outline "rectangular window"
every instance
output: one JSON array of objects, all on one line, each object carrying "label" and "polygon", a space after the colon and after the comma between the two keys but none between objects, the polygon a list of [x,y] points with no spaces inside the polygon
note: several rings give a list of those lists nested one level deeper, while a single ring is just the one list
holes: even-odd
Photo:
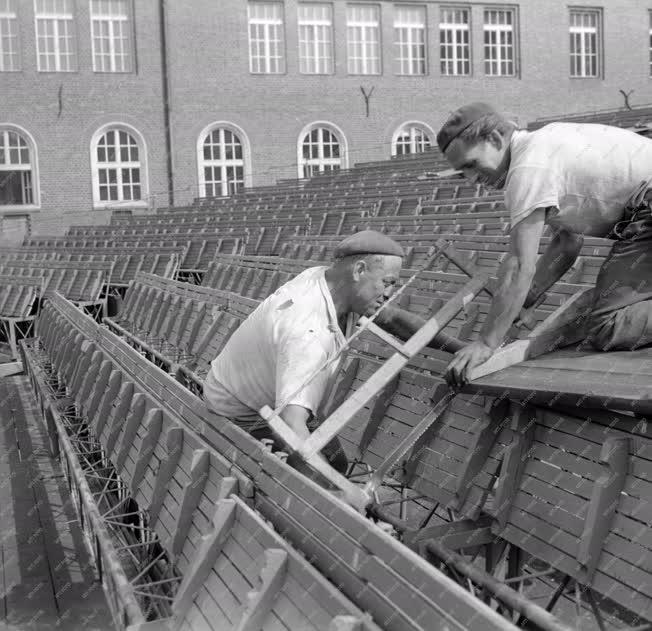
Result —
[{"label": "rectangular window", "polygon": [[16,8],[16,0],[0,0],[0,71],[20,71],[19,50],[18,27]]},{"label": "rectangular window", "polygon": [[278,2],[249,2],[248,7],[250,66],[250,72],[260,74],[276,74],[285,72],[284,55],[284,36],[283,5]]},{"label": "rectangular window", "polygon": [[93,61],[93,72],[132,72],[131,31],[128,0],[92,0],[90,5]]},{"label": "rectangular window", "polygon": [[424,75],[426,71],[426,11],[424,6],[397,6],[394,10],[394,27],[396,54],[395,58],[396,66],[396,73],[402,75]]},{"label": "rectangular window", "polygon": [[440,54],[441,74],[446,75],[459,76],[470,75],[471,63],[470,34],[470,10],[463,8],[442,8],[440,24]]},{"label": "rectangular window", "polygon": [[35,12],[38,70],[44,72],[73,72],[77,69],[75,27],[73,11],[73,0],[35,0]]},{"label": "rectangular window", "polygon": [[347,6],[347,48],[348,74],[380,74],[380,11],[378,5],[362,5],[352,4]]},{"label": "rectangular window", "polygon": [[572,9],[570,13],[570,76],[583,78],[588,77],[598,77],[600,72],[600,60],[599,56],[600,40],[600,31],[599,27],[600,15],[597,10]]},{"label": "rectangular window", "polygon": [[332,7],[328,4],[299,4],[298,11],[299,48],[300,72],[304,74],[331,74],[333,70],[332,17]]},{"label": "rectangular window", "polygon": [[484,14],[484,38],[485,74],[492,76],[515,76],[515,44],[514,21],[514,11],[507,9],[485,9]]}]

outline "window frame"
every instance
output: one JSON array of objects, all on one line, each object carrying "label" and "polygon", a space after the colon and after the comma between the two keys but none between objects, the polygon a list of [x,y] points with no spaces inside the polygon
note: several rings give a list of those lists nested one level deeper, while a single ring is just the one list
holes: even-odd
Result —
[{"label": "window frame", "polygon": [[[383,32],[382,9],[381,5],[376,3],[348,2],[345,7],[346,11],[345,16],[346,40],[346,59],[347,75],[352,76],[381,76],[383,73]],[[364,8],[373,8],[376,10],[377,20],[375,26],[377,34],[377,59],[378,67],[376,72],[368,72],[352,70],[350,50],[351,43],[350,34],[351,24],[355,27],[368,27],[368,24],[363,23],[349,22],[348,10],[353,7]],[[367,69],[371,58],[361,57],[363,69]],[[368,40],[363,38],[360,45],[368,45]]]},{"label": "window frame", "polygon": [[[334,12],[332,2],[299,2],[297,6],[297,32],[299,73],[303,75],[333,75],[335,71],[335,52],[334,29]],[[302,67],[305,62],[301,54],[301,49],[302,35],[301,30],[302,26],[314,27],[318,25],[328,27],[328,41],[330,54],[328,58],[324,57],[330,67],[328,70],[311,72],[303,69]],[[313,18],[313,22],[307,22],[303,23],[300,13],[302,8],[316,6],[323,7],[327,7],[329,12],[329,23],[321,23]],[[313,58],[316,62],[320,60],[317,49],[318,41],[316,37],[308,43],[313,49],[314,56]],[[316,67],[319,64],[315,63]]]},{"label": "window frame", "polygon": [[[519,48],[519,19],[517,6],[501,5],[483,5],[483,23],[482,27],[483,37],[483,56],[484,76],[494,79],[507,78],[516,78],[520,77]],[[511,33],[512,33],[513,71],[511,74],[491,74],[487,73],[487,67],[488,59],[486,53],[486,46],[485,35],[488,30],[494,30],[499,31],[504,29],[486,29],[487,24],[485,20],[485,16],[488,11],[510,12],[512,16]]]},{"label": "window frame", "polygon": [[[414,4],[393,4],[394,18],[392,25],[394,37],[394,47],[399,47],[394,56],[395,71],[394,74],[398,76],[421,77],[429,75],[429,51],[428,28],[428,9],[426,5],[416,3]],[[408,29],[408,39],[407,46],[409,51],[415,43],[411,40],[413,30],[419,28],[409,24],[402,25],[397,26],[397,9],[417,9],[423,12],[423,24],[420,28],[423,34],[423,72],[404,72],[400,69],[403,64],[403,59],[400,54],[402,44],[397,37],[399,29]],[[413,59],[410,52],[407,62],[410,67],[416,61],[421,61],[414,58]]]},{"label": "window frame", "polygon": [[[303,146],[305,137],[314,130],[320,128],[326,129],[335,136],[338,141],[340,149],[339,166],[339,170],[343,170],[348,169],[348,141],[343,131],[340,127],[329,121],[320,120],[311,122],[303,128],[298,135],[297,140],[297,170],[299,179],[306,179],[304,172],[304,168],[306,161],[303,155]],[[326,171],[319,171],[320,174]]]},{"label": "window frame", "polygon": [[198,196],[205,197],[206,188],[206,184],[204,176],[204,163],[203,152],[204,142],[209,133],[220,128],[227,130],[236,135],[239,139],[242,147],[243,161],[244,188],[250,188],[252,185],[252,179],[251,148],[248,136],[244,130],[239,126],[231,122],[222,120],[213,122],[204,127],[197,136],[196,147],[197,175]]},{"label": "window frame", "polygon": [[[409,120],[403,122],[397,127],[392,135],[391,144],[391,157],[394,157],[398,155],[412,155],[416,153],[424,153],[422,152],[411,152],[408,154],[398,154],[397,150],[399,135],[400,137],[402,131],[406,129],[420,128],[429,138],[429,148],[433,148],[436,143],[436,136],[435,132],[431,126],[419,120]],[[410,143],[413,144],[414,140],[411,133]],[[429,150],[427,148],[424,152]]]},{"label": "window frame", "polygon": [[[287,39],[286,34],[285,3],[279,0],[248,0],[246,5],[247,7],[247,27],[248,41],[249,73],[253,75],[282,75],[287,73]],[[280,9],[280,30],[279,53],[280,53],[278,70],[274,71],[270,71],[272,57],[270,55],[270,43],[272,40],[268,37],[270,22],[261,21],[260,24],[265,25],[265,37],[263,41],[265,54],[262,58],[264,61],[265,70],[254,70],[253,40],[251,30],[252,24],[258,24],[258,22],[252,21],[251,8],[254,5],[277,5]]]},{"label": "window frame", "polygon": [[[144,135],[134,127],[121,121],[115,121],[105,124],[98,128],[93,134],[90,142],[91,174],[93,209],[100,210],[124,207],[145,208],[149,207],[148,149]],[[112,130],[117,132],[122,131],[127,133],[133,137],[138,147],[139,153],[140,184],[141,194],[139,200],[100,200],[99,175],[100,164],[97,158],[97,149],[99,141],[105,134]],[[120,196],[123,193],[119,186]]]},{"label": "window frame", "polygon": [[652,9],[648,9],[648,40],[649,58],[649,62],[648,77],[652,79]]},{"label": "window frame", "polygon": [[[569,78],[574,79],[604,79],[603,20],[603,13],[600,7],[570,5],[568,9],[568,44],[569,62],[571,66],[569,69]],[[585,27],[572,26],[571,22],[573,14],[594,14],[596,18],[595,37],[595,46],[596,68],[595,74],[572,74],[573,54],[571,51],[571,39],[573,35],[573,29],[578,29],[576,33],[590,33],[590,30]],[[582,67],[586,67],[586,52],[581,52],[579,57]],[[583,48],[585,44],[585,37],[581,38]]]},{"label": "window frame", "polygon": [[[473,14],[471,5],[459,4],[443,4],[439,6],[439,20],[438,24],[439,46],[439,63],[440,75],[443,77],[472,77],[474,73],[473,64]],[[443,44],[442,33],[445,29],[454,32],[468,32],[468,73],[460,73],[456,72],[450,73],[444,71],[444,63],[450,63],[459,64],[460,62],[455,51],[453,59],[444,58],[441,53],[443,46],[452,47],[454,52],[459,44],[457,40],[451,44],[447,43]],[[454,27],[463,26],[461,24],[449,23],[443,22],[444,11],[465,11],[467,18],[467,28],[449,28]],[[461,63],[465,63],[463,59]]]},{"label": "window frame", "polygon": [[[79,41],[77,19],[76,20],[77,9],[75,0],[68,0],[70,3],[70,18],[65,14],[39,14],[37,10],[37,3],[41,0],[33,0],[35,44],[36,50],[36,60],[37,72],[42,73],[75,73],[79,72]],[[41,69],[41,53],[39,44],[41,37],[39,34],[39,20],[45,19],[54,20],[56,30],[54,59],[55,61],[55,69]],[[61,58],[59,48],[58,20],[67,20],[70,24],[70,39],[74,54],[72,55],[74,63],[72,63],[70,69],[61,69],[60,64]]]},{"label": "window frame", "polygon": [[[92,70],[94,74],[131,74],[135,72],[135,37],[132,0],[124,0],[126,8],[126,19],[124,20],[127,24],[126,28],[127,36],[126,40],[128,48],[128,53],[127,58],[129,67],[125,70],[98,70],[96,67],[96,38],[93,31],[93,25],[96,20],[101,22],[108,21],[112,30],[112,24],[116,17],[98,19],[93,16],[93,0],[89,4],[89,16],[91,47],[91,60]],[[109,58],[112,66],[115,59],[115,54],[110,54]],[[108,40],[113,47],[113,37]]]},{"label": "window frame", "polygon": [[[16,204],[0,205],[0,216],[4,213],[12,211],[37,210],[41,209],[40,183],[40,179],[38,153],[38,148],[33,136],[24,127],[10,123],[0,122],[0,133],[9,132],[13,132],[19,134],[25,141],[28,147],[30,154],[30,169],[32,173],[32,180],[31,184],[32,194],[32,204]],[[3,169],[0,164],[0,175],[3,171],[11,169]]]},{"label": "window frame", "polygon": [[15,39],[16,48],[15,53],[11,53],[15,56],[15,67],[11,68],[4,68],[4,61],[5,57],[2,52],[2,48],[0,45],[0,72],[22,72],[22,54],[20,26],[20,6],[18,0],[9,0],[13,9],[5,12],[0,8],[0,24],[5,19],[9,25],[13,21],[16,29],[12,39]]}]

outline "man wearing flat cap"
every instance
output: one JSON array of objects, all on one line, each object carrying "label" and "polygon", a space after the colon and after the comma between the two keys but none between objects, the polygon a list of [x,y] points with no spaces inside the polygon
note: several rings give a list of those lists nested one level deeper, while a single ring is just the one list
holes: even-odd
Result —
[{"label": "man wearing flat cap", "polygon": [[[259,439],[272,438],[271,430],[257,413],[265,405],[275,408],[283,402],[286,406],[280,417],[304,440],[323,418],[322,406],[336,376],[338,362],[333,362],[327,369],[321,370],[327,360],[340,353],[356,315],[372,316],[390,296],[399,278],[403,251],[397,243],[385,235],[367,229],[345,239],[336,247],[334,263],[329,267],[320,266],[307,269],[266,298],[235,331],[213,363],[204,383],[204,397],[210,410],[231,420]],[[380,326],[404,339],[414,333],[423,323],[422,319],[390,305],[383,311]],[[336,438],[322,450],[329,463],[341,473],[347,469],[347,460]],[[441,333],[430,345],[455,351],[462,346],[458,341]],[[297,392],[301,385],[312,375],[316,375],[304,388]],[[291,455],[289,462],[295,466],[299,464]]]},{"label": "man wearing flat cap", "polygon": [[[534,132],[522,131],[485,103],[472,103],[454,111],[437,135],[438,145],[451,164],[473,182],[504,190],[505,205],[510,214],[511,226],[509,251],[499,270],[499,286],[478,339],[456,353],[445,375],[454,385],[463,385],[469,370],[488,359],[499,345],[522,309],[537,305],[547,291],[575,262],[583,243],[583,235],[609,238],[615,242],[598,275],[588,327],[588,338],[598,350],[632,350],[652,343],[652,140],[623,129],[598,124],[552,123]],[[551,226],[553,233],[549,245],[537,261],[541,236],[546,223]]]}]

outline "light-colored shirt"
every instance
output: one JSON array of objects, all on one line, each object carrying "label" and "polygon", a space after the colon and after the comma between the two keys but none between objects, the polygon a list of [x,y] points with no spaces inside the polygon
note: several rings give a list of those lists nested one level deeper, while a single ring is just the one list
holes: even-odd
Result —
[{"label": "light-colored shirt", "polygon": [[[211,368],[204,382],[204,397],[209,408],[214,412],[240,421],[240,425],[246,428],[259,420],[258,410],[265,405],[276,407],[282,403],[302,406],[317,414],[320,406],[336,375],[339,362],[335,361],[325,370],[318,369],[339,350],[347,341],[338,324],[337,315],[325,277],[326,267],[320,266],[307,269],[266,298],[234,332],[219,355],[211,362]],[[319,372],[301,392],[295,393],[308,377]]]},{"label": "light-colored shirt", "polygon": [[545,222],[573,232],[602,237],[607,236],[615,224],[623,218],[624,207],[643,182],[652,178],[652,140],[626,130],[611,126],[595,124],[551,123],[533,132],[517,130],[510,139],[511,159],[505,186],[505,205],[510,214],[512,227],[540,207],[556,207],[558,211],[548,212]]}]

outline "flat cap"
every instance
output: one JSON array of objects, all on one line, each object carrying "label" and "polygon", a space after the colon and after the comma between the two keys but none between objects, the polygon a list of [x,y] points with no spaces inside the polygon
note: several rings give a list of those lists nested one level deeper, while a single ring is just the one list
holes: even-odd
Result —
[{"label": "flat cap", "polygon": [[403,257],[404,254],[401,246],[392,239],[384,234],[373,230],[364,230],[349,236],[339,243],[334,252],[334,258],[337,259],[349,256],[356,255],[376,254]]},{"label": "flat cap", "polygon": [[475,102],[461,107],[452,113],[442,127],[437,136],[437,144],[443,153],[452,141],[473,123],[484,116],[497,113],[495,109],[486,103],[480,102]]}]

